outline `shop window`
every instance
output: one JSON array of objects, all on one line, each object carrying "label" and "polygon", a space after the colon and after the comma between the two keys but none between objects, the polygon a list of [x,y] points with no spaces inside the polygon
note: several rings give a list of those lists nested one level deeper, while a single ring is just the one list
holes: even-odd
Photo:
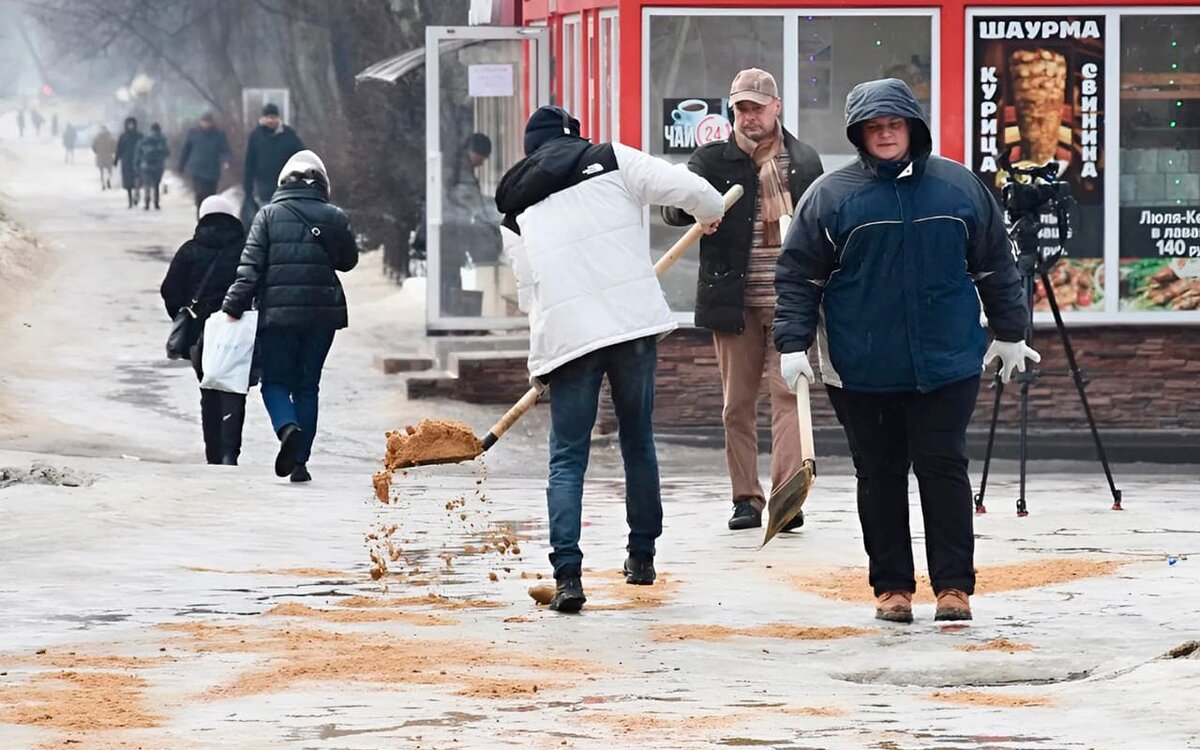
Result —
[{"label": "shop window", "polygon": [[[783,16],[693,15],[651,15],[648,30],[649,94],[648,105],[649,137],[645,144],[649,152],[676,162],[686,162],[697,143],[727,136],[729,125],[727,103],[730,82],[741,68],[758,67],[773,73],[783,87],[784,23]],[[670,307],[677,312],[690,313],[694,307],[698,268],[698,249],[694,245],[661,280]],[[681,229],[664,225],[656,209],[651,211],[650,240],[654,258],[664,252],[681,235]]]},{"label": "shop window", "polygon": [[619,139],[619,77],[617,73],[619,56],[618,23],[616,13],[601,13],[600,23],[599,63],[600,67],[599,96],[599,141],[604,142]]},{"label": "shop window", "polygon": [[847,94],[857,84],[868,80],[889,77],[902,79],[913,89],[931,121],[932,32],[930,16],[800,16],[798,37],[798,82],[783,94],[795,93],[799,115],[797,136],[816,148],[829,169],[855,155],[845,136],[844,107]]},{"label": "shop window", "polygon": [[581,114],[582,78],[582,67],[581,19],[577,16],[572,19],[565,20],[563,24],[563,49],[562,72],[563,98],[562,106],[574,116],[578,118]]},{"label": "shop window", "polygon": [[1168,312],[1200,310],[1200,154],[1200,46],[1200,15],[1147,14],[1121,17],[1120,94],[1120,198],[1119,202],[1120,306],[1122,310]]}]

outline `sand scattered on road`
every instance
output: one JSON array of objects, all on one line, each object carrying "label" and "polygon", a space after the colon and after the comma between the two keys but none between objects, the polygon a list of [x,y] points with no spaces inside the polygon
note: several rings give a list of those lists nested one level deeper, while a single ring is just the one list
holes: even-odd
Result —
[{"label": "sand scattered on road", "polygon": [[869,635],[878,631],[849,627],[807,627],[784,623],[774,623],[753,627],[733,627],[718,625],[668,625],[652,626],[650,630],[652,639],[659,642],[698,640],[713,642],[726,641],[736,637],[766,638],[792,640],[832,640]]},{"label": "sand scattered on road", "polygon": [[568,686],[563,683],[540,680],[493,678],[466,678],[464,687],[454,693],[460,696],[476,698],[499,699],[534,696],[547,691],[560,690]]},{"label": "sand scattered on road", "polygon": [[611,730],[621,734],[659,733],[667,730],[676,732],[683,728],[690,734],[697,732],[716,730],[752,722],[757,718],[753,713],[741,712],[719,715],[682,715],[645,713],[633,714],[597,710],[590,712],[580,712],[576,714],[582,721],[607,725]]},{"label": "sand scattered on road", "polygon": [[638,586],[626,584],[623,570],[614,569],[602,571],[584,571],[583,582],[588,601],[583,608],[590,612],[639,610],[657,607],[666,603],[678,592],[681,582],[670,573],[660,571],[653,586]]},{"label": "sand scattered on road", "polygon": [[241,575],[274,575],[313,578],[337,578],[343,580],[358,577],[353,574],[343,571],[321,568],[310,567],[278,568],[271,569],[263,568],[239,570],[222,569],[193,566],[183,566],[185,570],[196,572],[215,573]]},{"label": "sand scattered on road", "polygon": [[997,651],[1012,653],[1035,650],[1037,647],[1031,644],[1015,642],[1004,638],[1000,638],[980,643],[974,643],[957,646],[959,650],[970,652]]},{"label": "sand scattered on road", "polygon": [[421,596],[395,597],[378,597],[354,596],[332,601],[340,607],[355,608],[389,608],[413,606],[430,606],[443,609],[454,610],[497,608],[507,606],[502,602],[474,599],[457,599],[431,593]]},{"label": "sand scattered on road", "polygon": [[150,710],[144,697],[148,682],[139,676],[108,671],[66,671],[36,673],[25,683],[0,688],[0,723],[30,725],[53,729],[90,731],[159,727],[165,720]]},{"label": "sand scattered on road", "polygon": [[932,700],[963,705],[986,707],[1014,708],[1035,707],[1051,707],[1055,705],[1055,700],[1048,696],[1024,696],[976,691],[936,691],[929,696]]},{"label": "sand scattered on road", "polygon": [[417,613],[375,608],[343,609],[317,609],[298,603],[290,602],[275,606],[263,613],[268,616],[279,616],[300,617],[333,623],[400,622],[422,626],[441,626],[457,624],[457,620],[429,613]]},{"label": "sand scattered on road", "polygon": [[[977,566],[976,595],[984,595],[1058,584],[1080,579],[1111,575],[1131,561],[1122,559],[1068,558],[1041,558],[1019,563]],[[866,566],[859,568],[838,568],[789,576],[787,581],[795,588],[830,599],[859,602],[874,602],[874,596],[867,579]],[[934,601],[927,575],[922,574],[917,576],[917,592],[913,601],[924,603]]]},{"label": "sand scattered on road", "polygon": [[809,707],[786,707],[778,710],[778,712],[788,715],[793,715],[813,717],[839,717],[845,715],[845,710],[837,707],[819,706],[813,706]]},{"label": "sand scattered on road", "polygon": [[173,642],[174,647],[203,653],[210,652],[255,654],[262,657],[261,662],[204,694],[207,699],[278,693],[315,682],[374,683],[401,689],[407,686],[448,684],[470,689],[475,680],[527,680],[548,686],[570,675],[594,675],[608,671],[603,665],[589,661],[521,653],[511,649],[468,640],[397,637],[395,633],[336,632],[315,627],[273,628],[241,628],[193,623],[185,627],[169,628],[184,635]]}]

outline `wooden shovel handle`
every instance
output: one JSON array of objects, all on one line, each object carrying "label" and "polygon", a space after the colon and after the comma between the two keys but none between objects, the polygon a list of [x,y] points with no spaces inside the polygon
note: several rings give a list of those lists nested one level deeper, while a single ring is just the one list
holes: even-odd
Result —
[{"label": "wooden shovel handle", "polygon": [[541,390],[535,387],[531,387],[493,426],[481,441],[485,451],[494,445],[511,427],[517,420],[536,404],[541,394]]},{"label": "wooden shovel handle", "polygon": [[[703,235],[704,227],[701,223],[696,223],[660,257],[654,266],[655,274],[660,277],[671,266]],[[742,185],[736,183],[723,195],[724,209],[727,213],[728,209],[741,198],[744,192]]]},{"label": "wooden shovel handle", "polygon": [[802,461],[815,463],[815,452],[812,423],[809,389],[809,383],[806,377],[801,376],[797,384],[796,393],[801,455]]}]

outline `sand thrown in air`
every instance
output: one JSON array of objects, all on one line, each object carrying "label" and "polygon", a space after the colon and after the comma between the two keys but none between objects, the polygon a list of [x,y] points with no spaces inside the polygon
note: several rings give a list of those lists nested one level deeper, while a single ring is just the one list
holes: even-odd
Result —
[{"label": "sand thrown in air", "polygon": [[1015,642],[1004,638],[1000,638],[980,643],[965,644],[956,647],[960,650],[970,652],[996,651],[1012,653],[1035,650],[1037,647],[1031,644]]},{"label": "sand thrown in air", "polygon": [[807,627],[784,623],[773,623],[755,627],[731,627],[719,625],[670,625],[654,626],[650,629],[653,640],[661,642],[697,640],[714,642],[730,640],[735,637],[767,638],[791,640],[832,640],[870,635],[878,631],[849,627]]},{"label": "sand thrown in air", "polygon": [[1051,707],[1055,705],[1054,698],[1047,696],[1024,696],[976,691],[936,691],[929,696],[933,700],[942,702],[973,706],[1009,708],[1040,707]]},{"label": "sand thrown in air", "polygon": [[458,462],[475,458],[483,452],[482,444],[469,427],[460,422],[424,419],[416,427],[408,426],[402,430],[387,431],[387,453],[385,459],[385,467],[389,471],[432,462]]},{"label": "sand thrown in air", "polygon": [[[1119,559],[1069,558],[1044,558],[1017,563],[976,567],[976,595],[984,595],[1058,584],[1080,579],[1108,576],[1132,561]],[[815,573],[809,572],[788,577],[788,582],[798,589],[830,599],[860,602],[873,602],[875,597],[868,583],[866,567],[860,568],[837,568]],[[927,574],[917,575],[917,590],[914,600],[918,602],[934,602]]]},{"label": "sand thrown in air", "polygon": [[0,723],[22,724],[62,730],[80,730],[85,731],[148,728],[160,726],[164,719],[151,711],[144,698],[147,681],[139,676],[105,671],[68,671],[37,673],[24,683],[0,688]]}]

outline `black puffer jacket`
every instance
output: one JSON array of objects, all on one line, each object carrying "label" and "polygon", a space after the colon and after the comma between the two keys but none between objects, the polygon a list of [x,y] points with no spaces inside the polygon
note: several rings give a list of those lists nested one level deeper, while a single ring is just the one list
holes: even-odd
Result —
[{"label": "black puffer jacket", "polygon": [[[699,274],[695,307],[695,324],[700,327],[727,333],[742,333],[744,329],[744,301],[745,279],[753,237],[753,226],[757,211],[759,186],[758,171],[750,156],[740,149],[734,140],[707,144],[697,149],[688,162],[688,169],[706,179],[722,194],[734,184],[742,184],[745,194],[725,215],[717,231],[700,239]],[[800,141],[784,130],[784,145],[791,162],[787,178],[793,205],[797,205],[802,195],[823,170],[818,153],[810,146]],[[693,223],[692,217],[675,208],[663,207],[663,219],[670,225],[683,226]]]},{"label": "black puffer jacket", "polygon": [[[271,202],[258,212],[251,227],[240,262],[236,279],[225,298],[222,308],[229,315],[239,317],[256,302],[260,328],[340,329],[348,325],[346,297],[335,271],[349,271],[357,265],[358,251],[348,219],[343,211],[329,202],[323,189],[303,183],[294,183],[278,188]],[[310,226],[321,229],[321,243],[309,233]]]},{"label": "black puffer jacket", "polygon": [[220,309],[227,291],[237,277],[237,271],[245,240],[245,233],[241,223],[237,218],[224,214],[212,214],[200,220],[193,237],[180,247],[172,260],[160,290],[169,317],[174,318],[180,309],[191,302],[211,264],[216,263],[194,310],[202,320]]}]

